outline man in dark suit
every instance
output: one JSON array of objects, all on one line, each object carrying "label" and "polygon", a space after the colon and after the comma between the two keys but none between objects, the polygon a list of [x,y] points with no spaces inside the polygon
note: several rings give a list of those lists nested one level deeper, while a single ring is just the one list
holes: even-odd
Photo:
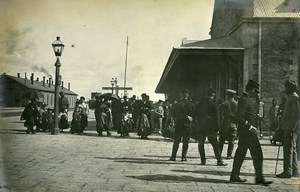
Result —
[{"label": "man in dark suit", "polygon": [[188,150],[190,137],[191,137],[192,126],[192,122],[193,120],[195,107],[193,103],[192,103],[188,100],[189,94],[189,90],[185,89],[180,92],[180,100],[175,104],[173,109],[172,112],[172,116],[174,117],[175,121],[174,144],[173,142],[172,154],[169,160],[171,161],[175,161],[176,159],[176,155],[182,138],[182,155],[181,160],[183,161],[187,161],[186,156]]},{"label": "man in dark suit", "polygon": [[258,96],[259,90],[259,84],[254,81],[250,80],[246,86],[246,91],[242,95],[238,102],[237,114],[238,130],[239,141],[238,146],[234,158],[233,166],[230,178],[230,182],[244,182],[247,180],[239,178],[241,167],[246,155],[248,148],[250,151],[250,153],[253,160],[253,164],[255,169],[255,173],[256,177],[255,182],[256,184],[267,185],[271,184],[271,181],[266,181],[263,176],[262,170],[263,164],[263,155],[260,143],[258,138],[257,131],[257,109],[256,105],[257,105],[255,98]]},{"label": "man in dark suit", "polygon": [[299,177],[298,162],[297,157],[296,144],[297,136],[297,132],[299,116],[299,97],[296,92],[297,88],[295,82],[291,81],[286,81],[285,84],[285,88],[287,96],[288,96],[285,105],[284,112],[283,110],[282,128],[284,131],[284,135],[283,148],[284,158],[283,171],[280,175],[275,175],[280,178],[284,178]]},{"label": "man in dark suit", "polygon": [[198,123],[198,150],[200,155],[201,161],[201,165],[205,165],[206,163],[206,159],[204,146],[206,138],[207,137],[213,148],[217,161],[217,165],[220,166],[227,166],[227,163],[224,163],[223,159],[222,159],[217,138],[217,134],[219,130],[219,115],[218,106],[216,102],[215,101],[215,97],[216,93],[213,89],[209,89],[208,93],[207,91],[207,96],[203,101],[199,102],[196,108],[196,115]]}]

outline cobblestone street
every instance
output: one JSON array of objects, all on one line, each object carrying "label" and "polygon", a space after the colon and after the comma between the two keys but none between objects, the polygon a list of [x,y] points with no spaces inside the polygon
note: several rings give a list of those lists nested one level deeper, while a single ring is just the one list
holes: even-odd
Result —
[{"label": "cobblestone street", "polygon": [[[1,154],[0,191],[34,191],[38,192],[49,191],[87,191],[91,192],[102,191],[201,191],[207,192],[212,191],[300,191],[300,179],[277,179],[274,174],[278,147],[270,145],[270,142],[266,139],[261,140],[264,156],[264,173],[267,179],[275,182],[267,187],[254,184],[254,170],[250,156],[248,151],[247,157],[243,164],[241,177],[246,178],[247,182],[243,184],[229,183],[229,178],[233,160],[225,160],[229,165],[225,167],[218,167],[210,144],[205,145],[208,158],[207,165],[201,167],[196,143],[191,140],[187,162],[180,162],[181,147],[178,153],[178,157],[176,162],[167,161],[171,153],[172,141],[165,139],[158,135],[151,135],[149,140],[142,140],[133,132],[129,138],[121,138],[113,131],[111,137],[98,137],[96,132],[93,118],[89,118],[89,129],[82,135],[72,135],[67,131],[54,135],[39,132],[34,135],[28,135],[18,117],[0,117]],[[282,159],[279,160],[277,173],[282,172]],[[280,156],[282,158],[282,149]]]}]

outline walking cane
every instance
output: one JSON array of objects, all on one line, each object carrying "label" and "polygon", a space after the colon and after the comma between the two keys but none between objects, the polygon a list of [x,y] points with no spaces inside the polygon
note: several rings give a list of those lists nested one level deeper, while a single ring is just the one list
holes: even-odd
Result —
[{"label": "walking cane", "polygon": [[279,160],[280,147],[281,144],[279,143],[278,151],[277,156],[276,162],[275,173],[275,177],[277,172],[278,158]]}]

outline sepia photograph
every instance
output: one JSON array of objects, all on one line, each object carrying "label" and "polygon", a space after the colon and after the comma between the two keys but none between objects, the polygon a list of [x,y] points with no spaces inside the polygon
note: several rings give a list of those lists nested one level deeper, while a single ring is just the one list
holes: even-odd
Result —
[{"label": "sepia photograph", "polygon": [[262,191],[293,192],[300,191],[299,165],[300,155],[300,0],[0,0],[0,192],[183,192],[197,191],[202,192]]}]

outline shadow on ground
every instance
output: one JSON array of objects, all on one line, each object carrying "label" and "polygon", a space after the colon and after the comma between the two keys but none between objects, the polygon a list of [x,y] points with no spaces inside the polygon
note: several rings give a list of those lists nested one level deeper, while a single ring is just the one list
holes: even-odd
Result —
[{"label": "shadow on ground", "polygon": [[[94,157],[97,159],[113,160],[115,162],[131,163],[142,164],[182,164],[182,162],[180,161],[168,161],[168,158],[167,158],[164,160],[149,159],[143,158],[129,158],[125,157],[121,158],[101,157]],[[184,165],[194,165],[194,163],[186,163],[185,161]]]},{"label": "shadow on ground", "polygon": [[189,176],[180,176],[168,175],[158,174],[156,175],[150,175],[132,176],[125,176],[127,177],[142,180],[158,182],[172,182],[176,183],[183,182],[181,183],[194,182],[202,182],[221,183],[228,183],[228,181],[226,180],[221,179],[205,178],[200,178]]},{"label": "shadow on ground", "polygon": [[132,176],[125,176],[127,177],[142,180],[155,182],[159,182],[178,183],[184,183],[197,182],[216,183],[227,183],[241,185],[256,185],[253,183],[230,183],[228,180],[211,178],[201,178],[189,176],[180,176],[168,175],[158,174],[156,175],[150,175]]},{"label": "shadow on ground", "polygon": [[[215,175],[217,176],[222,175],[226,175],[230,176],[231,172],[227,171],[220,171],[204,170],[170,170],[174,172],[185,173],[189,173],[200,174]],[[254,172],[249,173],[241,172],[240,176],[253,176],[254,178],[255,174]],[[275,175],[273,174],[264,174],[264,176],[272,177]]]}]

